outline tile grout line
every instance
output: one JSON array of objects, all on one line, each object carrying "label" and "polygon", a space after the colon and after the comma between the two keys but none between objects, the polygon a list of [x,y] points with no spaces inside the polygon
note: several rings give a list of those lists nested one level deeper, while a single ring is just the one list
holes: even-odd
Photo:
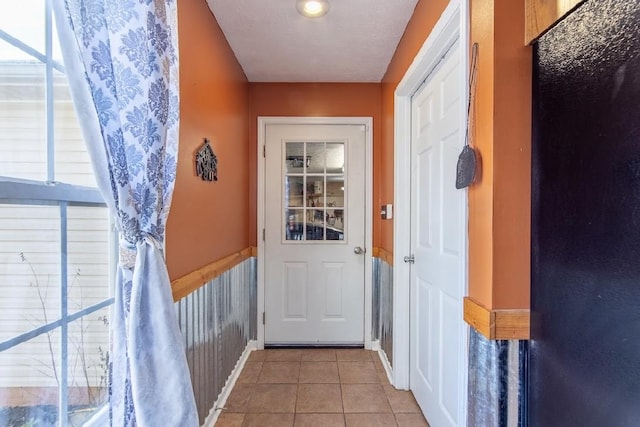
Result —
[{"label": "tile grout line", "polygon": [[341,379],[340,374],[339,366],[337,360],[337,353],[336,355],[336,368],[338,372],[338,377],[340,393],[341,400],[342,414],[343,421],[345,426],[347,425],[345,410],[344,405],[344,396]]},{"label": "tile grout line", "polygon": [[340,393],[340,398],[342,411],[342,415],[343,421],[346,426],[346,418],[344,406],[344,395],[342,385],[342,379],[340,375],[339,363],[338,358],[337,351],[336,354],[336,368],[338,376],[338,382]]},{"label": "tile grout line", "polygon": [[295,422],[297,414],[298,414],[297,409],[297,404],[299,396],[300,390],[300,373],[302,365],[302,352],[300,355],[300,359],[298,362],[298,374],[296,386],[296,400],[294,406],[294,412],[293,410],[294,416],[294,425],[295,427]]}]

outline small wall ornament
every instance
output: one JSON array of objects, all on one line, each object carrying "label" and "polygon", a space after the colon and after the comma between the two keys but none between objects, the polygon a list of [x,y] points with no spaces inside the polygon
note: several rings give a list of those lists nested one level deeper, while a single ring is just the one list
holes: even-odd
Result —
[{"label": "small wall ornament", "polygon": [[217,157],[210,146],[208,138],[204,138],[204,144],[196,154],[196,173],[205,181],[218,181],[217,170]]}]

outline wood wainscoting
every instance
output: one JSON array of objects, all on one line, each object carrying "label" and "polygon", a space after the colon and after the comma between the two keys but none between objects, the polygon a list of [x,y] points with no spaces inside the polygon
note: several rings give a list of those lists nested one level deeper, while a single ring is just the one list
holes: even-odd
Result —
[{"label": "wood wainscoting", "polygon": [[248,247],[241,251],[232,254],[224,258],[207,265],[193,272],[172,281],[172,290],[174,301],[177,301],[212,280],[249,258],[257,256],[257,248],[253,247]]},{"label": "wood wainscoting", "polygon": [[473,328],[490,340],[528,340],[530,337],[530,310],[526,309],[497,309],[491,310],[475,302],[468,297],[464,298],[464,320]]},{"label": "wood wainscoting", "polygon": [[372,256],[381,259],[388,264],[388,265],[393,266],[393,253],[386,250],[382,248],[376,247],[374,247],[372,251]]},{"label": "wood wainscoting", "polygon": [[539,37],[563,17],[585,0],[526,0],[526,13],[525,44],[529,44]]}]

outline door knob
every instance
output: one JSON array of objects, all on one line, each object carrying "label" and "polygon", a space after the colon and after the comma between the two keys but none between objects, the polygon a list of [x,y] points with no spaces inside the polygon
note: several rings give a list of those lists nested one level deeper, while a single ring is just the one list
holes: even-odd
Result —
[{"label": "door knob", "polygon": [[410,256],[405,256],[403,259],[403,260],[405,263],[409,263],[411,264],[415,263],[415,257],[412,253]]},{"label": "door knob", "polygon": [[354,253],[360,255],[365,253],[365,251],[362,247],[358,246],[354,248]]}]

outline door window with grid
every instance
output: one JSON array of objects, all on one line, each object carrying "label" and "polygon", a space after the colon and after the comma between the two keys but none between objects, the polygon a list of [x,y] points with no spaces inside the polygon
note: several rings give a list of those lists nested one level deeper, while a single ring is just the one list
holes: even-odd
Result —
[{"label": "door window with grid", "polygon": [[0,425],[17,426],[81,425],[105,408],[109,355],[109,316],[114,266],[114,236],[110,226],[109,213],[99,193],[68,89],[50,5],[48,0],[0,1]]},{"label": "door window with grid", "polygon": [[284,142],[285,146],[284,173],[284,241],[326,241],[345,240],[344,214],[345,210],[345,142]]}]

